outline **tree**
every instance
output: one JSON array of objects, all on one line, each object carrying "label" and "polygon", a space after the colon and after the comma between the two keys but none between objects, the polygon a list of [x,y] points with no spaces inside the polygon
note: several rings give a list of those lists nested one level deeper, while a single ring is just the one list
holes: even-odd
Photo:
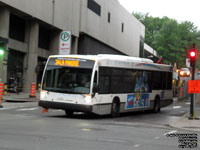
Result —
[{"label": "tree", "polygon": [[185,65],[185,59],[187,56],[187,52],[190,47],[193,43],[197,43],[197,48],[200,48],[200,32],[197,28],[192,22],[186,21],[180,23],[176,20],[165,17],[161,18],[149,16],[149,14],[135,13],[133,11],[133,15],[140,21],[145,25],[145,43],[146,43],[156,50],[160,56],[162,56],[164,61],[171,64],[177,63],[179,67],[184,67]]}]

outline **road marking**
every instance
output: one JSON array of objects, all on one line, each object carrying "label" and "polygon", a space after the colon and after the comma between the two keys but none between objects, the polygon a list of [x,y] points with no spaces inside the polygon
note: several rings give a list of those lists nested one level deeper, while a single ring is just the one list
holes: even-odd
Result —
[{"label": "road marking", "polygon": [[87,132],[92,130],[85,128],[84,128],[80,130],[85,131]]},{"label": "road marking", "polygon": [[52,112],[59,112],[64,110],[59,109],[57,110],[52,110]]},{"label": "road marking", "polygon": [[177,130],[171,130],[173,131],[166,132],[164,135],[166,136],[168,134],[172,134],[177,132]]},{"label": "road marking", "polygon": [[17,108],[18,107],[8,107],[4,108],[0,108],[0,110],[5,110]]},{"label": "road marking", "polygon": [[159,139],[161,137],[155,137],[155,139]]},{"label": "road marking", "polygon": [[189,105],[190,105],[190,102],[187,102],[184,104]]},{"label": "road marking", "polygon": [[181,108],[181,106],[173,106],[173,109],[177,109]]},{"label": "road marking", "polygon": [[141,145],[137,144],[135,145],[133,146],[135,147],[139,147]]},{"label": "road marking", "polygon": [[181,112],[180,110],[180,113],[184,113],[186,112],[182,110]]},{"label": "road marking", "polygon": [[118,139],[96,139],[99,141],[105,142],[118,143],[127,143],[127,141]]},{"label": "road marking", "polygon": [[38,107],[33,107],[35,108],[26,108],[15,110],[18,111],[29,111],[38,109]]}]

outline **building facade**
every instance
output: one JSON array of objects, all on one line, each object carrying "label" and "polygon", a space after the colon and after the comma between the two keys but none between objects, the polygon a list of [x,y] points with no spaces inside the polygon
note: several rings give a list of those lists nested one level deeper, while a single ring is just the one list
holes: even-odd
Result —
[{"label": "building facade", "polygon": [[145,27],[133,16],[122,7],[117,0],[44,0],[22,0],[18,1],[8,0],[0,0],[0,40],[4,39],[7,43],[5,44],[7,49],[3,59],[0,59],[0,67],[2,71],[0,74],[0,81],[10,84],[16,79],[20,86],[24,90],[29,90],[32,82],[40,83],[42,75],[42,71],[45,63],[49,55],[58,54],[60,33],[63,31],[71,31],[71,54],[115,54],[135,56],[138,57],[143,56],[144,38]]}]

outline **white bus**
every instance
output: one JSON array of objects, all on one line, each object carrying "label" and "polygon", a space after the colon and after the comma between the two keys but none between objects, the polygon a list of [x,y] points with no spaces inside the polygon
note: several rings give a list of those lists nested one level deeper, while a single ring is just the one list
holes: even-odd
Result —
[{"label": "white bus", "polygon": [[125,56],[100,54],[102,55],[58,55],[50,56],[46,64],[43,76],[40,97],[39,106],[48,109],[63,109],[67,115],[71,115],[75,112],[95,113],[101,115],[110,114],[114,117],[119,116],[120,113],[127,112],[145,110],[152,110],[156,112],[160,111],[160,108],[168,105],[172,103],[172,66],[154,63],[148,59]]}]

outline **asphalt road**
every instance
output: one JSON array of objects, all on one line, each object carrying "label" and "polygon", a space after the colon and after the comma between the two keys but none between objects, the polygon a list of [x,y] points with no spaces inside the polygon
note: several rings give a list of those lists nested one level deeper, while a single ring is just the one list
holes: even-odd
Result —
[{"label": "asphalt road", "polygon": [[[172,128],[169,126],[170,122],[180,117],[189,111],[189,102],[176,102],[175,100],[174,104],[167,107],[157,114],[146,112],[122,114],[120,118],[111,118],[108,116],[103,116],[87,115],[79,112],[72,117],[65,116],[64,111],[58,110],[51,110],[47,113],[41,113],[41,108],[38,107],[36,102],[22,103],[3,103],[4,108],[0,108],[0,150],[148,150],[176,150],[180,144],[178,137],[167,137],[166,135],[169,133],[185,134],[194,133],[189,131]],[[192,149],[200,149],[199,147]],[[200,146],[200,143],[197,144]]]}]

